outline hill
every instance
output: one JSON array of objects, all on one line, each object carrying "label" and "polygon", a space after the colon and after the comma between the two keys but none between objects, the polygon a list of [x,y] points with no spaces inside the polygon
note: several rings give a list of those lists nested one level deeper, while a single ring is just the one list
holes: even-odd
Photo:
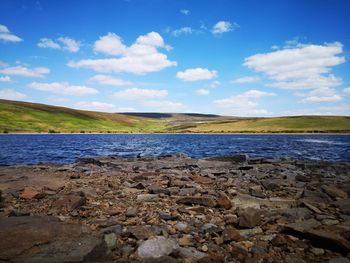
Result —
[{"label": "hill", "polygon": [[286,117],[264,118],[242,118],[222,116],[210,114],[184,113],[109,113],[86,111],[34,103],[4,100],[0,100],[0,132],[58,132],[73,133],[98,132],[110,133],[119,132],[123,133],[142,132],[172,132],[179,133],[183,132],[204,133],[240,133],[247,132],[251,133],[282,132],[292,133],[299,132],[339,132],[350,133],[350,117],[338,116],[306,116]]}]

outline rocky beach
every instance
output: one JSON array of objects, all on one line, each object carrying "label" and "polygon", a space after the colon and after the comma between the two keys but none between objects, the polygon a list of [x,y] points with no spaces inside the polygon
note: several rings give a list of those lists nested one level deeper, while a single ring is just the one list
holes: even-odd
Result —
[{"label": "rocky beach", "polygon": [[211,262],[322,262],[341,263],[350,262],[350,163],[344,162],[309,161],[292,160],[285,158],[276,159],[252,158],[244,154],[202,159],[195,159],[180,154],[158,157],[123,158],[119,157],[86,157],[67,165],[47,164],[28,166],[1,166],[0,172],[0,262]]}]

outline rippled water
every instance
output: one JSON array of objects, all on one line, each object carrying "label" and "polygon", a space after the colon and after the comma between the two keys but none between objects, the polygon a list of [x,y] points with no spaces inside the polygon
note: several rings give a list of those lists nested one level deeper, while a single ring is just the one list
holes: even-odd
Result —
[{"label": "rippled water", "polygon": [[346,135],[236,135],[183,134],[68,134],[49,134],[45,135],[0,135],[0,165],[50,163],[67,163],[74,162],[77,158],[85,156],[110,155],[127,156],[153,156],[176,153],[183,153],[195,158],[241,153],[245,153],[255,157],[288,157],[296,159],[337,160],[350,161],[350,136]]}]

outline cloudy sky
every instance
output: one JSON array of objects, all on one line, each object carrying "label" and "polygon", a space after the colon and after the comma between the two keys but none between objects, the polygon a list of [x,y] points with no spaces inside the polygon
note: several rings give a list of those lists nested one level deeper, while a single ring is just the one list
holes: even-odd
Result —
[{"label": "cloudy sky", "polygon": [[114,112],[136,111],[149,112],[194,112],[241,116],[272,116],[309,114],[350,115],[350,1],[346,0],[254,0],[177,1],[159,0],[82,1],[54,0],[49,1],[11,0],[1,0],[0,5],[0,98],[35,102],[91,110]]}]

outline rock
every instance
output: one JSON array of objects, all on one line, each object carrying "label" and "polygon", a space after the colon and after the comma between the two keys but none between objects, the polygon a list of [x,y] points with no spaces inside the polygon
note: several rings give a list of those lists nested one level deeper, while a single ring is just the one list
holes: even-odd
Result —
[{"label": "rock", "polygon": [[315,255],[318,256],[320,256],[324,254],[324,249],[320,248],[316,248],[314,247],[309,250]]},{"label": "rock", "polygon": [[[87,259],[92,259],[96,262],[104,261],[106,256],[107,248],[102,241],[93,235],[89,234],[88,229],[78,224],[69,224],[60,222],[57,218],[46,216],[27,216],[25,217],[17,217],[1,218],[0,223],[0,256],[1,260],[8,260],[18,262],[62,262],[62,259],[67,262],[81,262]],[[99,258],[94,257],[98,254]]]},{"label": "rock", "polygon": [[299,175],[301,174],[297,175],[296,174],[295,179],[296,181],[305,182],[311,182],[312,180],[312,178],[310,177],[304,176],[306,175]]},{"label": "rock", "polygon": [[137,216],[138,212],[138,208],[136,207],[128,207],[125,213],[125,216],[129,217],[133,217]]},{"label": "rock", "polygon": [[152,194],[161,194],[161,193],[163,194],[170,195],[170,193],[169,189],[163,188],[158,185],[154,184],[148,187],[148,189],[149,193]]},{"label": "rock", "polygon": [[152,258],[143,260],[142,262],[147,263],[177,263],[178,261],[174,258],[170,256],[163,256],[159,258]]},{"label": "rock", "polygon": [[211,157],[206,159],[206,160],[210,161],[214,161],[231,162],[238,163],[247,162],[249,160],[249,156],[245,154],[238,154],[234,155],[229,155],[217,157]]},{"label": "rock", "polygon": [[109,233],[104,235],[104,240],[106,244],[108,249],[113,250],[117,247],[117,237],[115,233]]},{"label": "rock", "polygon": [[224,263],[225,261],[224,262],[224,257],[223,255],[213,254],[202,258],[197,261],[199,263]]},{"label": "rock", "polygon": [[187,233],[189,231],[189,227],[187,223],[181,222],[177,222],[176,227],[177,230],[181,232]]},{"label": "rock", "polygon": [[137,252],[139,257],[145,259],[154,258],[158,258],[169,255],[173,252],[179,248],[179,246],[176,241],[166,238],[162,236],[156,236],[155,238],[149,239],[145,241],[138,247]]},{"label": "rock", "polygon": [[177,252],[178,252],[179,257],[182,258],[186,259],[190,259],[194,262],[196,262],[202,258],[206,257],[207,255],[207,254],[200,251],[195,248],[191,247],[185,247],[187,248],[180,247]]},{"label": "rock", "polygon": [[44,197],[44,194],[38,191],[31,187],[25,187],[23,191],[20,196],[23,199],[29,200],[34,199],[40,199]]},{"label": "rock", "polygon": [[232,204],[230,199],[229,198],[224,192],[220,192],[219,195],[217,202],[217,205],[222,208],[227,209],[227,210],[232,208]]},{"label": "rock", "polygon": [[350,263],[350,260],[344,257],[337,257],[339,258],[334,258],[329,261],[329,263]]},{"label": "rock", "polygon": [[322,185],[321,188],[324,192],[332,198],[335,199],[339,198],[340,199],[344,199],[348,198],[348,196],[346,192],[332,185]]},{"label": "rock", "polygon": [[178,205],[179,204],[194,205],[202,205],[210,207],[214,207],[216,206],[216,202],[214,198],[215,197],[201,196],[197,197],[193,196],[190,196],[186,197],[182,197],[177,200]]},{"label": "rock", "polygon": [[236,215],[232,214],[228,214],[224,216],[225,223],[228,224],[237,225],[239,221],[238,217]]},{"label": "rock", "polygon": [[175,220],[179,217],[178,216],[170,214],[171,213],[163,212],[159,212],[159,217],[164,220]]},{"label": "rock", "polygon": [[130,226],[128,229],[128,230],[132,235],[138,239],[140,239],[144,240],[149,238],[155,235],[153,230],[151,226],[147,226],[139,225],[137,226]]},{"label": "rock", "polygon": [[279,189],[279,184],[272,180],[266,179],[268,180],[264,180],[261,182],[263,186],[266,190],[274,191]]},{"label": "rock", "polygon": [[235,228],[229,227],[224,230],[222,236],[223,234],[223,238],[224,242],[226,242],[237,241],[241,239],[241,235],[239,233]]},{"label": "rock", "polygon": [[201,232],[210,233],[216,233],[220,231],[220,228],[216,225],[211,223],[207,223],[203,225],[202,224],[201,231]]},{"label": "rock", "polygon": [[260,210],[252,208],[247,208],[240,214],[239,221],[239,227],[242,228],[252,228],[260,224],[261,220],[260,214]]},{"label": "rock", "polygon": [[72,193],[60,198],[52,203],[52,207],[58,209],[65,209],[69,211],[80,208],[82,206],[86,203],[86,198],[84,193],[82,192],[78,192],[80,193]]},{"label": "rock", "polygon": [[238,230],[239,234],[243,237],[248,238],[255,235],[263,233],[263,230],[259,227],[254,227],[256,228],[248,229],[242,229]]},{"label": "rock", "polygon": [[180,246],[189,246],[193,245],[193,237],[190,235],[184,235],[183,237],[179,239],[179,242],[178,242]]},{"label": "rock", "polygon": [[142,202],[155,202],[159,200],[159,198],[158,194],[139,194],[137,197],[137,201]]}]

